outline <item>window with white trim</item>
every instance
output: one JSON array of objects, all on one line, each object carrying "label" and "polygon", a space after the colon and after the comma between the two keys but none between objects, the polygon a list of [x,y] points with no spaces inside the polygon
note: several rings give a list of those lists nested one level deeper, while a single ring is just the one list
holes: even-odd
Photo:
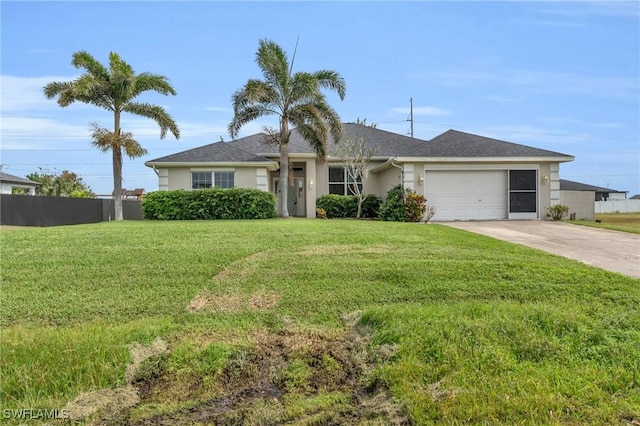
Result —
[{"label": "window with white trim", "polygon": [[202,189],[216,187],[223,189],[234,188],[234,172],[191,172],[191,185],[192,189]]},{"label": "window with white trim", "polygon": [[216,187],[224,189],[234,188],[234,172],[214,172],[214,183]]},{"label": "window with white trim", "polygon": [[[329,166],[329,194],[348,195],[354,195],[354,180],[349,176],[345,167],[341,166]],[[359,176],[357,180],[358,187],[362,190],[362,180]]]}]

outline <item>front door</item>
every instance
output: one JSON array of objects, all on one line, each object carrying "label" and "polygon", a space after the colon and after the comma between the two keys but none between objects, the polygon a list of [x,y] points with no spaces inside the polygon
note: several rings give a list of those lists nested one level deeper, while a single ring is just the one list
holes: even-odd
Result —
[{"label": "front door", "polygon": [[[306,215],[305,206],[305,191],[304,178],[300,177],[295,177],[293,181],[293,185],[289,185],[288,190],[287,208],[290,216],[298,216],[303,217]],[[279,189],[279,178],[274,178],[274,183],[273,185],[276,195],[278,195]]]}]

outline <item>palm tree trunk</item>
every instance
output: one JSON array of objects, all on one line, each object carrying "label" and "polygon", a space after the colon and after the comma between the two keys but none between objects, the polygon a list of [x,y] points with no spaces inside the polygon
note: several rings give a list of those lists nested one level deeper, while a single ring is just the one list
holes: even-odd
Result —
[{"label": "palm tree trunk", "polygon": [[289,158],[288,133],[288,122],[286,117],[282,117],[281,120],[280,145],[280,185],[279,183],[280,190],[278,195],[280,217],[285,218],[289,218],[288,205],[288,194]]},{"label": "palm tree trunk", "polygon": [[112,161],[114,184],[114,202],[115,214],[114,221],[123,220],[122,197],[122,150],[120,144],[120,116],[118,112],[115,112],[114,117],[114,142],[112,148]]}]

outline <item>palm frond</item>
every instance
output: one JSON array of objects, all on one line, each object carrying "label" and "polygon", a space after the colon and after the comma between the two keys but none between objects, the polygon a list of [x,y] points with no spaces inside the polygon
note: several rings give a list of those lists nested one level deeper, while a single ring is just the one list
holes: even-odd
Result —
[{"label": "palm frond", "polygon": [[94,105],[107,110],[113,111],[115,104],[111,86],[109,81],[103,80],[90,74],[83,74],[72,83],[73,87],[73,96],[75,100]]},{"label": "palm frond", "polygon": [[335,91],[339,96],[342,101],[346,97],[346,83],[343,77],[339,76],[341,75],[335,71],[331,70],[323,70],[312,73],[317,80],[320,87],[325,89],[329,89]]},{"label": "palm frond", "polygon": [[51,82],[44,86],[43,90],[44,94],[47,99],[51,99],[63,92],[71,89],[71,82]]},{"label": "palm frond", "polygon": [[90,124],[92,129],[91,137],[92,141],[91,144],[103,152],[106,152],[110,150],[115,146],[120,146],[113,136],[113,132],[99,126],[99,124],[94,122]]},{"label": "palm frond", "polygon": [[132,93],[133,97],[137,96],[146,91],[154,91],[163,95],[174,95],[178,94],[165,76],[155,74],[147,72],[144,72],[137,75]]},{"label": "palm frond", "polygon": [[172,117],[160,106],[146,103],[137,103],[129,102],[122,107],[123,111],[149,118],[155,121],[161,129],[160,139],[165,139],[167,132],[172,133],[176,139],[179,139],[180,135],[179,127]]},{"label": "palm frond", "polygon": [[277,114],[277,113],[261,104],[255,105],[247,105],[235,111],[233,120],[228,126],[228,130],[231,137],[234,140],[237,136],[241,127],[250,122],[260,117]]},{"label": "palm frond", "polygon": [[259,42],[259,47],[256,54],[256,62],[261,70],[266,81],[273,86],[277,87],[285,99],[287,97],[289,76],[289,63],[287,55],[281,47],[276,43],[267,39],[261,39]]},{"label": "palm frond", "polygon": [[72,65],[76,68],[84,68],[87,72],[96,77],[100,78],[104,80],[108,80],[109,76],[109,72],[106,67],[105,67],[90,54],[85,51],[75,52],[72,56]]},{"label": "palm frond", "polygon": [[251,79],[245,85],[242,89],[234,93],[232,100],[233,105],[244,106],[252,104],[263,104],[268,105],[271,107],[282,108],[282,104],[280,95],[274,87],[263,81],[259,80]]},{"label": "palm frond", "polygon": [[136,75],[132,67],[126,62],[115,52],[110,52],[109,57],[109,67],[111,76],[117,75],[126,78],[130,78]]},{"label": "palm frond", "polygon": [[131,158],[137,158],[148,154],[148,151],[144,148],[133,138],[133,134],[130,132],[125,132],[121,131],[119,137],[115,137],[113,131],[101,127],[96,123],[91,124],[92,130],[92,145],[103,152],[109,152],[107,151],[122,149],[127,156]]},{"label": "palm frond", "polygon": [[314,76],[310,73],[302,72],[298,72],[292,77],[290,104],[305,103],[309,97],[310,98],[318,94],[318,83]]}]

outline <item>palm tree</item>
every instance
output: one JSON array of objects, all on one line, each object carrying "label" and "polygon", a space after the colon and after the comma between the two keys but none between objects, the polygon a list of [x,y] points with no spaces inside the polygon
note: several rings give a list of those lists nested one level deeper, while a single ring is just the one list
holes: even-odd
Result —
[{"label": "palm tree", "polygon": [[322,70],[311,73],[305,72],[292,73],[293,60],[290,65],[287,56],[279,45],[267,39],[261,39],[256,55],[256,62],[264,75],[264,80],[250,79],[244,87],[234,93],[232,97],[234,116],[228,127],[231,137],[235,138],[243,125],[260,117],[274,115],[279,117],[279,133],[275,136],[280,149],[280,190],[278,197],[280,216],[285,218],[289,216],[287,205],[289,174],[289,124],[293,125],[321,158],[325,159],[327,154],[327,143],[330,134],[337,143],[342,137],[342,126],[337,112],[330,107],[320,89],[329,89],[337,92],[341,100],[345,98],[346,86],[344,80],[335,70]]},{"label": "palm tree", "polygon": [[155,121],[160,127],[160,138],[165,139],[167,132],[171,132],[177,140],[180,135],[179,128],[173,119],[161,106],[132,101],[140,94],[147,91],[154,91],[163,95],[176,95],[176,92],[166,77],[148,72],[136,74],[131,66],[120,58],[118,54],[111,52],[109,56],[109,65],[108,69],[86,51],[80,51],[73,54],[71,63],[75,68],[83,68],[86,72],[72,82],[51,82],[44,87],[44,93],[48,100],[58,96],[58,104],[64,108],[77,101],[94,105],[112,112],[114,121],[113,132],[95,133],[101,129],[94,127],[94,144],[104,151],[112,150],[115,208],[115,220],[122,220],[122,153],[123,147],[129,156],[131,152],[127,150],[127,140],[131,140],[131,134],[121,134],[121,114],[125,112],[149,118]]}]

